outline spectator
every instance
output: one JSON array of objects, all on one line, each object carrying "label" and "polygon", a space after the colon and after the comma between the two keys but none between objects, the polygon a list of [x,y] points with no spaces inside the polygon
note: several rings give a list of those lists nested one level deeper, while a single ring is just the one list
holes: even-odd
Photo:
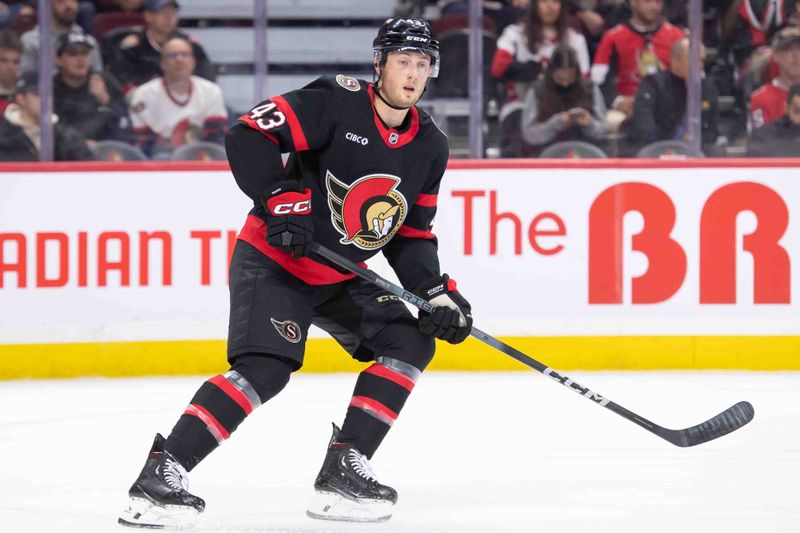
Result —
[{"label": "spectator", "polygon": [[175,34],[185,37],[191,44],[197,67],[194,74],[210,81],[215,81],[214,69],[206,53],[201,46],[188,36],[176,31],[179,20],[179,3],[173,0],[146,0],[142,3],[144,8],[145,30],[127,35],[121,42],[109,69],[122,85],[123,91],[127,94],[133,89],[152,79],[162,75],[162,48],[168,39]]},{"label": "spectator", "polygon": [[[754,53],[751,59],[751,68],[754,72],[754,81],[758,82],[763,79],[759,85],[773,80],[778,75],[779,70],[772,53],[772,47],[766,49],[770,52],[763,54],[768,62],[766,66],[763,65],[763,58],[760,66],[759,63],[760,55],[758,52]],[[787,18],[787,23],[785,27],[795,27],[800,31],[800,1],[797,1],[794,5],[792,12]]]},{"label": "spectator", "polygon": [[567,4],[569,13],[578,22],[582,32],[591,46],[602,34],[605,27],[605,22],[602,16],[597,10],[599,4],[598,0],[567,0]]},{"label": "spectator", "polygon": [[[22,73],[17,85],[14,100],[6,109],[4,115],[5,120],[0,123],[0,161],[38,161],[41,141],[40,126],[40,99],[38,93],[38,78],[35,72]],[[54,159],[58,161],[92,160],[92,155],[82,135],[73,129],[58,123],[55,115],[53,119]]]},{"label": "spectator", "polygon": [[192,44],[185,36],[176,35],[166,41],[162,49],[161,68],[164,72],[163,77],[151,80],[133,91],[131,102],[131,117],[137,144],[146,154],[156,158],[164,157],[173,149],[192,140],[222,141],[227,120],[227,114],[221,89],[217,84],[191,74],[196,66]]},{"label": "spectator", "polygon": [[[689,38],[683,38],[672,45],[669,70],[656,73],[643,79],[636,94],[630,133],[636,145],[643,146],[659,140],[678,140],[685,141],[687,130],[687,84],[689,69]],[[713,152],[718,135],[718,108],[716,87],[711,80],[703,77],[702,86],[701,121],[702,143],[706,152]],[[705,50],[701,46],[701,57],[705,59]]]},{"label": "spectator", "polygon": [[[78,14],[78,0],[52,0],[53,16],[53,37],[54,46],[59,36],[70,31],[84,31],[76,22]],[[24,72],[36,71],[39,52],[39,29],[38,25],[22,35],[21,39],[23,47],[22,68]],[[87,36],[93,47],[90,57],[92,69],[97,72],[103,71],[103,66],[96,40],[91,36]]]},{"label": "spectator", "polygon": [[769,40],[772,34],[787,23],[794,13],[794,0],[739,0],[736,16],[736,23],[728,40],[732,48],[737,65],[742,65],[745,60],[750,57],[752,53],[761,47],[768,46]]},{"label": "spectator", "polygon": [[530,6],[531,0],[504,0],[499,8],[495,12],[492,17],[496,24],[497,33],[501,35],[505,28],[511,24],[517,23],[525,17]]},{"label": "spectator", "polygon": [[126,104],[124,96],[114,80],[105,74],[91,71],[89,55],[94,47],[85,34],[80,32],[69,32],[59,37],[56,47],[58,72],[54,79],[53,91],[54,95],[54,110],[64,124],[76,129],[86,138],[92,140],[101,140],[122,137],[122,132],[128,125]]},{"label": "spectator", "polygon": [[800,152],[800,83],[796,83],[790,87],[787,93],[786,108],[785,114],[779,118],[770,122],[754,131],[748,144],[748,155],[755,157],[796,157]]},{"label": "spectator", "polygon": [[0,28],[4,28],[13,26],[14,22],[18,15],[27,16],[35,16],[35,10],[32,4],[33,0],[8,0],[4,1],[0,1]]},{"label": "spectator", "polygon": [[526,97],[521,126],[522,136],[526,143],[536,147],[537,153],[553,142],[576,140],[598,143],[602,140],[606,130],[605,117],[605,105],[600,91],[590,80],[582,78],[579,61],[574,50],[568,46],[559,46],[554,52],[543,77],[531,86]]},{"label": "spectator", "polygon": [[787,20],[788,25],[795,26],[800,26],[800,1],[795,0],[788,13]]},{"label": "spectator", "polygon": [[784,108],[787,96],[788,87],[800,81],[800,27],[788,27],[778,32],[773,39],[772,54],[778,70],[777,76],[769,83],[764,85],[752,93],[750,100],[750,111],[751,127],[755,129],[781,117],[784,113]]},{"label": "spectator", "polygon": [[589,73],[589,58],[587,45],[584,36],[568,26],[567,6],[560,0],[533,0],[524,21],[507,26],[498,40],[497,49],[492,61],[491,72],[494,77],[506,82],[506,98],[499,114],[502,132],[501,153],[503,157],[526,155],[520,136],[520,119],[524,105],[522,100],[531,84],[546,66],[557,45],[563,44],[570,47],[575,51],[581,73],[585,75]]},{"label": "spectator", "polygon": [[628,118],[632,115],[634,98],[641,79],[650,74],[669,68],[671,48],[674,43],[685,36],[682,30],[662,19],[663,0],[629,0],[632,14],[629,20],[614,27],[605,33],[597,50],[591,76],[593,81],[604,90],[607,105]]},{"label": "spectator", "polygon": [[0,118],[11,101],[12,101],[20,71],[20,58],[22,50],[20,42],[14,33],[9,30],[2,30],[0,33]]},{"label": "spectator", "polygon": [[[599,10],[603,12],[606,21],[609,27],[613,27],[630,19],[632,12],[629,3],[625,0],[600,0]],[[688,0],[664,0],[662,14],[663,18],[676,26],[683,27],[687,26],[688,6]],[[713,3],[708,0],[703,0],[704,9],[707,4]]]}]

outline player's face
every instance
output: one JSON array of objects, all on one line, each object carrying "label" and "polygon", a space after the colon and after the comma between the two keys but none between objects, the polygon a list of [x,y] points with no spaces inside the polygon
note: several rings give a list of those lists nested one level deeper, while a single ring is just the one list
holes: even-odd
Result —
[{"label": "player's face", "polygon": [[8,49],[0,49],[0,84],[8,87],[14,85],[20,70],[20,54],[16,50]]},{"label": "player's face", "polygon": [[800,96],[794,96],[792,100],[788,103],[787,108],[787,114],[791,122],[796,126],[800,127]]},{"label": "player's face", "polygon": [[68,76],[78,78],[83,78],[88,75],[90,67],[90,53],[88,48],[79,45],[66,48],[62,54],[58,56],[56,62],[61,71]]},{"label": "player's face", "polygon": [[400,107],[409,107],[415,104],[422,95],[431,72],[431,58],[425,54],[416,52],[397,51],[389,53],[381,77],[380,87],[382,96],[393,105]]},{"label": "player's face", "polygon": [[561,0],[538,0],[537,5],[537,9],[539,17],[542,23],[546,25],[552,25],[556,23],[560,13],[562,5]]},{"label": "player's face", "polygon": [[633,12],[641,21],[647,24],[653,24],[660,18],[663,8],[663,0],[631,0],[630,5]]}]

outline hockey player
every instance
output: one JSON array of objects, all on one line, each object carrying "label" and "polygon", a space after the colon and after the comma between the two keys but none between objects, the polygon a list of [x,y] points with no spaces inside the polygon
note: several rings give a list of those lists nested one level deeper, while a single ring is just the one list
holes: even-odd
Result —
[{"label": "hockey player", "polygon": [[[431,230],[440,182],[448,159],[448,143],[427,114],[414,106],[439,68],[438,42],[432,39],[428,22],[414,19],[389,19],[381,26],[373,44],[376,81],[371,84],[348,76],[324,77],[298,90],[264,101],[242,116],[226,135],[227,154],[237,184],[255,202],[235,246],[230,272],[229,371],[203,383],[166,440],[158,434],[141,473],[129,491],[130,501],[119,520],[123,525],[149,527],[184,525],[205,509],[203,500],[188,492],[188,473],[236,429],[251,411],[280,392],[302,364],[307,331],[312,323],[329,332],[356,360],[373,363],[359,375],[341,429],[335,427],[315,485],[316,495],[306,513],[313,518],[360,521],[387,521],[397,500],[396,490],[378,482],[368,462],[384,439],[434,352],[434,337],[458,344],[469,335],[472,321],[469,304],[458,292],[454,281],[440,272],[436,239]],[[404,286],[434,303],[435,311],[415,319],[399,299],[308,253],[311,241],[319,242],[358,263],[382,251]],[[284,169],[280,153],[292,153]]]}]

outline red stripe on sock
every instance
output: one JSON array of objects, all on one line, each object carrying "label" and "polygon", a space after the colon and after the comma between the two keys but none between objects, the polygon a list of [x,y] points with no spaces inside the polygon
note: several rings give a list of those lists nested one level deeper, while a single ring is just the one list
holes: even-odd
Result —
[{"label": "red stripe on sock", "polygon": [[410,392],[415,387],[415,382],[410,378],[382,365],[375,363],[363,371],[386,379],[387,379],[405,388]]},{"label": "red stripe on sock", "polygon": [[230,435],[227,431],[212,414],[200,405],[190,404],[185,411],[184,414],[195,416],[201,420],[207,427],[209,431],[217,440],[220,444],[224,440],[228,439]]},{"label": "red stripe on sock", "polygon": [[398,416],[399,415],[381,403],[373,399],[362,396],[353,396],[350,403],[350,407],[355,407],[363,410],[375,416],[387,424],[391,426]]},{"label": "red stripe on sock", "polygon": [[218,387],[239,405],[245,412],[248,416],[253,410],[253,405],[247,396],[240,390],[231,383],[222,375],[218,375],[208,380],[208,381]]}]

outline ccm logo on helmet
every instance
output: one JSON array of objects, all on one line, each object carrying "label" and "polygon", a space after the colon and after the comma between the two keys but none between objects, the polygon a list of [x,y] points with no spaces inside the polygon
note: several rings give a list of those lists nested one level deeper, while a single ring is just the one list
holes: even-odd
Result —
[{"label": "ccm logo on helmet", "polygon": [[310,198],[309,200],[304,200],[292,203],[284,203],[275,205],[271,212],[275,215],[304,214],[311,212]]},{"label": "ccm logo on helmet", "polygon": [[362,146],[366,146],[369,142],[368,138],[357,135],[350,132],[347,132],[345,137],[348,140],[361,144]]}]

